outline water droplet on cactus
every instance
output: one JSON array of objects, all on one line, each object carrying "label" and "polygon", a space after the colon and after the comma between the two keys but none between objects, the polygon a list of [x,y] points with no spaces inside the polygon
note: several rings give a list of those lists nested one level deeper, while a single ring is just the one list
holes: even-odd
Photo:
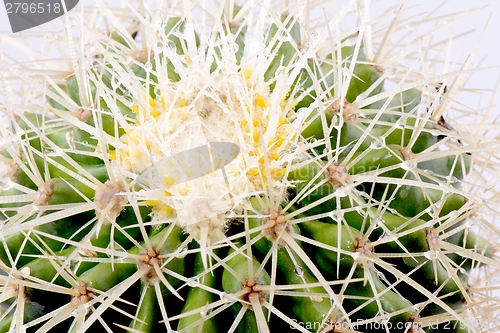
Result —
[{"label": "water droplet on cactus", "polygon": [[422,171],[422,172],[428,175],[433,175],[431,174],[435,173],[430,170],[427,169],[423,170]]},{"label": "water droplet on cactus", "polygon": [[346,187],[341,187],[335,191],[335,195],[338,197],[345,197],[349,195],[350,191],[350,189]]},{"label": "water droplet on cactus", "polygon": [[153,66],[152,67],[152,63],[148,61],[148,63],[147,61],[144,65],[144,69],[147,71],[151,71]]},{"label": "water droplet on cactus", "polygon": [[91,53],[97,53],[98,51],[96,47],[91,44],[88,43],[84,45],[85,50]]},{"label": "water droplet on cactus", "polygon": [[187,251],[188,251],[187,247],[183,247],[180,251],[178,257],[179,258],[183,258],[187,255]]},{"label": "water droplet on cactus", "polygon": [[395,77],[397,73],[397,69],[395,68],[385,68],[385,71],[384,71],[387,77],[390,79]]},{"label": "water droplet on cactus", "polygon": [[476,221],[473,219],[468,219],[464,224],[465,229],[466,228],[469,228],[475,225]]},{"label": "water droplet on cactus", "polygon": [[177,47],[175,43],[173,41],[169,40],[167,43],[168,50],[169,49],[173,51],[176,51]]},{"label": "water droplet on cactus", "polygon": [[303,277],[304,273],[304,271],[302,267],[300,266],[295,266],[295,273],[298,275],[296,276]]},{"label": "water droplet on cactus", "polygon": [[[276,75],[286,75],[286,74],[288,71],[287,67],[283,66],[279,66],[276,71]],[[288,114],[287,115],[288,117]]]},{"label": "water droplet on cactus", "polygon": [[456,183],[459,181],[455,176],[447,176],[446,179],[447,182],[451,184]]},{"label": "water droplet on cactus", "polygon": [[235,44],[232,44],[232,48],[231,52],[237,53],[239,50],[239,45],[237,43],[233,43]]},{"label": "water droplet on cactus", "polygon": [[451,212],[447,214],[448,218],[448,220],[452,221],[457,219],[459,215],[458,212],[454,211]]},{"label": "water droplet on cactus", "polygon": [[297,115],[298,114],[294,111],[292,110],[288,110],[290,111],[287,111],[285,117],[290,121],[292,121],[296,119]]},{"label": "water droplet on cactus", "polygon": [[282,152],[281,150],[278,154],[278,158],[279,160],[285,157],[289,152],[284,150]]},{"label": "water droplet on cactus", "polygon": [[398,211],[395,209],[390,207],[385,209],[392,214],[397,215],[398,215]]},{"label": "water droplet on cactus", "polygon": [[195,278],[188,278],[186,282],[188,286],[193,287],[197,287],[199,285],[198,278],[194,277]]},{"label": "water droplet on cactus", "polygon": [[116,257],[114,258],[115,262],[120,263],[121,263],[127,260],[127,259],[126,255],[122,255],[124,256]]},{"label": "water droplet on cactus", "polygon": [[424,251],[424,255],[427,259],[432,260],[436,260],[438,257],[438,252],[434,250],[430,250],[425,252]]},{"label": "water droplet on cactus", "polygon": [[[398,237],[392,233],[387,233],[383,232],[385,233],[382,236],[382,240],[385,242],[393,242],[398,240]],[[382,225],[382,223],[380,223],[376,225],[379,227],[383,226]]]},{"label": "water droplet on cactus", "polygon": [[376,138],[372,140],[370,147],[372,149],[380,149],[384,147],[385,145],[385,144],[381,138]]},{"label": "water droplet on cactus", "polygon": [[375,218],[374,222],[377,228],[380,228],[384,227],[384,222],[380,217],[376,217],[376,220]]}]

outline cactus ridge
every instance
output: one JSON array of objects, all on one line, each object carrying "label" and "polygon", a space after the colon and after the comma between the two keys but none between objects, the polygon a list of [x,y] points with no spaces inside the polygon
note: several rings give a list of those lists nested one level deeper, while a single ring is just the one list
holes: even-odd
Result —
[{"label": "cactus ridge", "polygon": [[[488,184],[476,185],[485,169],[497,170],[492,156],[500,146],[497,141],[462,130],[450,106],[462,84],[462,74],[470,72],[470,62],[459,71],[430,77],[399,58],[415,56],[405,47],[393,59],[373,28],[362,24],[359,31],[332,36],[330,23],[313,29],[295,8],[282,13],[266,8],[258,18],[249,6],[236,7],[231,1],[201,20],[176,12],[161,19],[148,6],[119,18],[108,11],[116,30],[82,35],[88,47],[85,57],[72,56],[71,74],[48,73],[36,88],[44,91],[42,102],[5,114],[9,130],[1,129],[0,238],[1,332],[170,332],[189,333],[302,331],[307,332],[483,332],[493,324],[499,301],[487,289],[500,267],[497,252],[498,229],[484,217],[496,211],[495,200],[488,201]],[[205,149],[207,156],[181,155],[184,151],[216,142],[232,143],[239,150],[221,167],[213,150]],[[162,169],[143,181],[155,164],[173,170],[166,172]],[[402,29],[404,23],[396,18],[392,22]],[[428,37],[411,40],[416,45]]]}]

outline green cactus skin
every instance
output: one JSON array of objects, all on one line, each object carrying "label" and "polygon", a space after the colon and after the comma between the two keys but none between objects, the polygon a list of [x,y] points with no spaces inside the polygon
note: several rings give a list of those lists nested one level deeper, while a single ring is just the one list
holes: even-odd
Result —
[{"label": "green cactus skin", "polygon": [[[14,74],[0,70],[8,97],[0,107],[10,126],[0,128],[0,167],[5,166],[0,183],[0,332],[97,332],[262,333],[293,330],[318,333],[349,332],[478,332],[467,316],[483,311],[488,319],[499,304],[488,288],[473,285],[483,278],[488,284],[498,272],[498,229],[482,216],[498,208],[488,196],[491,184],[474,185],[474,181],[499,168],[494,158],[499,144],[452,126],[462,119],[447,118],[450,101],[455,99],[462,75],[454,72],[431,75],[393,60],[421,46],[423,36],[398,53],[383,57],[393,41],[372,39],[382,32],[356,4],[362,30],[332,36],[331,23],[315,26],[294,7],[280,13],[264,7],[259,16],[249,7],[228,2],[199,22],[191,16],[167,16],[158,23],[150,8],[119,14],[139,22],[127,34],[121,19],[108,12],[117,31],[92,34],[95,52],[91,57],[70,58],[71,71],[46,74],[40,88],[45,99],[30,95],[28,107],[13,111],[12,91],[10,80]],[[144,189],[137,179],[144,170],[181,151],[214,142],[239,144],[239,153],[221,167],[211,160],[212,173],[180,182],[163,174]],[[202,162],[193,159],[186,164],[178,160],[176,168],[186,176]],[[13,71],[30,90],[34,88],[27,67]],[[403,28],[395,16],[393,29]],[[216,19],[211,30],[202,25]]]},{"label": "green cactus skin", "polygon": [[[113,265],[110,263],[99,263],[99,264],[83,273],[79,278],[90,287],[99,290],[108,290],[121,281],[134,273],[137,269],[137,265],[134,263],[116,263]],[[169,230],[170,229],[165,229],[161,232],[151,238],[151,244],[154,246],[162,245],[156,250],[162,254],[166,254],[175,251],[181,243],[182,237],[182,231],[178,228],[174,228],[168,235],[168,238],[161,244],[162,240]],[[173,259],[169,264],[172,270],[182,274],[184,269],[182,260],[178,259]],[[135,247],[129,250],[130,253],[139,254],[140,252],[140,247]],[[173,282],[178,283],[180,282],[170,276],[167,278]]]},{"label": "green cactus skin", "polygon": [[[200,313],[181,318],[176,330],[180,331],[186,328],[187,332],[194,333],[200,330],[204,333],[215,333],[219,332],[217,322],[214,317],[206,319]],[[193,310],[202,309],[215,301],[214,295],[208,291],[198,287],[194,287],[189,290],[181,313],[186,313]],[[203,263],[202,257],[200,253],[196,253],[194,265],[194,276],[196,277],[202,274],[197,280],[199,284],[213,288],[215,288],[217,279],[214,273],[208,272],[210,273],[203,274],[205,270]],[[203,321],[200,325],[200,319]]]},{"label": "green cactus skin", "polygon": [[[344,292],[344,295],[357,297],[352,299],[348,298],[344,301],[347,308],[353,309],[360,308],[353,317],[359,319],[370,319],[376,317],[382,309],[388,313],[399,312],[403,312],[389,319],[392,323],[403,322],[407,322],[411,316],[412,303],[403,298],[391,290],[387,290],[387,286],[380,280],[375,271],[371,268],[364,270],[357,266],[350,255],[342,254],[320,248],[316,256],[319,267],[329,278],[334,278],[333,268],[340,267],[340,271],[345,275],[353,268],[355,268],[353,277],[366,279],[370,282],[354,282],[348,285]],[[356,245],[357,241],[350,238],[354,234],[358,240],[361,235],[354,229],[349,230],[344,226],[339,227],[334,224],[328,224],[317,221],[311,221],[301,224],[306,232],[310,234],[313,239],[341,250],[353,253],[357,252]],[[367,300],[373,299],[375,290],[378,293],[382,293],[379,297],[379,303],[374,301],[368,302]],[[371,277],[364,276],[368,272]],[[356,298],[361,296],[361,300]]]},{"label": "green cactus skin", "polygon": [[[294,303],[292,310],[294,314],[300,322],[307,323],[313,323],[318,327],[329,323],[328,318],[330,317],[332,308],[330,300],[326,297],[316,297],[292,296]],[[319,282],[308,269],[306,264],[301,261],[300,257],[291,257],[291,254],[282,246],[278,246],[277,252],[278,262],[278,268],[283,278],[287,284],[312,284]],[[255,248],[261,255],[265,255],[272,250],[273,244],[265,235],[265,230],[263,231],[264,236],[253,244]],[[262,201],[256,198],[252,198],[251,201],[252,206],[258,214],[263,214],[265,210],[265,206]],[[295,290],[298,292],[310,292],[325,295],[328,294],[322,287],[311,287]],[[249,227],[252,229],[257,228],[265,224],[262,218],[249,218]],[[300,234],[300,230],[297,225],[291,223],[290,227],[293,233]],[[252,239],[259,235],[257,234],[251,234]],[[301,272],[298,275],[297,271]]]},{"label": "green cactus skin", "polygon": [[[230,249],[227,255],[229,257],[234,253],[231,259],[227,260],[227,268],[223,271],[221,284],[224,291],[232,294],[240,292],[244,287],[251,290],[243,295],[244,301],[248,304],[252,295],[258,298],[265,297],[262,291],[253,290],[254,286],[265,285],[270,285],[270,277],[267,272],[263,269],[259,275],[257,269],[260,265],[256,258],[251,259],[251,267],[249,270],[249,259],[242,253],[236,253],[234,249]],[[254,333],[260,332],[255,312],[260,311],[267,315],[265,308],[259,309],[254,309],[252,304],[251,308],[247,308],[242,318],[237,327],[237,332],[242,333]],[[248,307],[240,302],[237,302],[231,306],[236,317],[241,312],[243,306]],[[238,275],[234,275],[229,269],[233,270]],[[250,269],[254,272],[250,276]]]},{"label": "green cactus skin", "polygon": [[131,329],[149,333],[150,332],[155,332],[158,328],[155,324],[160,320],[158,315],[159,313],[159,305],[154,286],[145,283],[141,283],[141,294],[145,296],[141,299],[143,299],[137,312],[137,320],[133,320],[130,325]]}]

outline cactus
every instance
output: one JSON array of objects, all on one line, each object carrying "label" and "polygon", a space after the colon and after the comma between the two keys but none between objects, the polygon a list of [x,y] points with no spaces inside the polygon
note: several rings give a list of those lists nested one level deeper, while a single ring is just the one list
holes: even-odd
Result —
[{"label": "cactus", "polygon": [[[1,332],[267,332],[296,330],[300,332],[494,332],[500,300],[493,292],[498,281],[498,229],[495,225],[497,199],[494,188],[500,142],[480,128],[463,123],[453,102],[462,89],[465,75],[474,73],[471,56],[461,66],[446,62],[446,66],[459,69],[432,73],[414,61],[412,48],[425,49],[435,30],[400,47],[391,44],[391,33],[410,24],[400,19],[406,7],[401,7],[385,30],[375,29],[364,6],[350,4],[329,22],[317,23],[308,18],[310,8],[259,6],[259,13],[251,5],[228,2],[218,6],[184,3],[181,7],[158,8],[142,2],[114,13],[103,3],[88,13],[77,10],[62,17],[65,32],[50,41],[70,54],[61,60],[68,65],[68,71],[54,70],[51,62],[39,58],[32,68],[2,66],[3,118],[9,123],[1,129],[0,238]],[[345,32],[338,27],[338,19],[353,11],[362,21],[357,29]],[[101,12],[112,30],[100,31],[93,15]],[[74,27],[81,29],[78,39],[71,35]],[[451,27],[452,20],[439,27]]]}]

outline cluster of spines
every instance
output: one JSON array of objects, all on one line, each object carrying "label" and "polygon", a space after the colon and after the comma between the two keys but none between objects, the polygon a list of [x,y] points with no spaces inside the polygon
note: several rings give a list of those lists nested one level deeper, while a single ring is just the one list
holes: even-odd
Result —
[{"label": "cluster of spines", "polygon": [[[292,319],[287,324],[303,330],[304,323],[332,332],[340,322],[357,330],[367,330],[373,322],[382,323],[381,330],[402,331],[396,323],[426,325],[420,318],[446,312],[452,320],[461,320],[460,309],[469,304],[467,273],[481,263],[489,263],[493,254],[493,246],[465,226],[470,204],[460,188],[460,180],[468,174],[473,156],[464,147],[440,152],[437,148],[452,130],[441,117],[437,122],[422,110],[421,92],[413,87],[367,106],[362,112],[353,105],[357,98],[378,95],[383,89],[383,70],[366,60],[361,43],[340,47],[320,60],[308,61],[287,97],[295,100],[297,113],[306,112],[300,143],[306,147],[299,162],[290,166],[284,176],[294,184],[284,202],[274,202],[267,196],[250,198],[240,225],[228,230],[232,245],[209,251],[214,261],[204,265],[196,244],[186,244],[182,230],[174,225],[147,226],[150,207],[131,205],[123,194],[130,190],[122,180],[109,173],[108,163],[95,153],[101,146],[86,128],[74,128],[65,122],[71,117],[111,136],[123,136],[124,129],[106,112],[107,100],[98,101],[103,111],[98,116],[81,108],[71,114],[58,100],[65,93],[79,107],[81,94],[75,75],[55,90],[50,101],[52,109],[60,118],[32,113],[21,114],[11,126],[23,145],[5,148],[2,155],[16,166],[10,181],[18,185],[2,192],[5,202],[1,207],[7,225],[19,216],[25,219],[16,232],[5,232],[0,255],[5,271],[16,272],[11,279],[4,279],[13,297],[23,298],[25,320],[36,322],[42,331],[74,315],[77,319],[69,329],[86,328],[85,320],[91,316],[98,317],[106,310],[121,311],[110,300],[120,301],[129,306],[127,296],[139,305],[133,310],[121,310],[124,320],[116,325],[140,331],[153,331],[162,319],[171,318],[180,332],[196,332],[201,324],[206,332],[233,330],[244,332],[271,331],[269,327],[284,325],[280,318]],[[271,82],[278,72],[296,60],[297,47],[301,45],[299,24],[290,16],[283,19],[283,27],[271,26],[267,40],[274,55],[265,78]],[[116,86],[110,77],[113,67],[107,64],[93,74],[117,95],[124,94],[125,88]],[[344,94],[340,93],[338,65],[354,69]],[[181,313],[162,301],[170,293],[186,299]],[[50,289],[42,281],[66,290],[50,304],[43,301]],[[78,214],[58,217],[59,205],[80,203]],[[134,65],[129,72],[138,79],[156,81],[141,65]],[[140,283],[140,291],[134,297],[118,286],[125,280]],[[138,115],[116,98],[120,110],[131,123]],[[5,332],[13,325],[13,316],[6,311],[2,321]],[[112,256],[125,249],[133,260],[121,262]],[[71,312],[87,302],[93,312],[75,315]],[[29,197],[33,204],[30,214],[17,214]],[[65,315],[50,312],[66,303],[67,295],[71,300]],[[170,39],[180,53],[186,46],[185,42],[176,37]],[[166,29],[183,30],[179,20],[171,20]],[[217,72],[221,55],[215,49],[216,59],[211,69]],[[101,98],[90,80],[90,98]],[[236,57],[240,62],[244,46],[239,39]],[[182,284],[195,286],[188,293],[176,290]],[[277,34],[290,35],[287,43],[275,38]],[[116,289],[125,294],[123,299],[108,292]],[[157,96],[152,83],[149,90],[153,101]],[[314,107],[329,100],[333,102],[326,108]],[[169,80],[178,81],[176,72],[169,72]],[[182,260],[181,252],[189,245],[189,254]],[[127,43],[119,36],[113,36],[114,43]],[[31,231],[29,221],[37,219],[37,226]],[[432,158],[419,162],[423,152]],[[153,73],[157,64],[148,60]],[[48,150],[64,155],[47,154]]]}]

